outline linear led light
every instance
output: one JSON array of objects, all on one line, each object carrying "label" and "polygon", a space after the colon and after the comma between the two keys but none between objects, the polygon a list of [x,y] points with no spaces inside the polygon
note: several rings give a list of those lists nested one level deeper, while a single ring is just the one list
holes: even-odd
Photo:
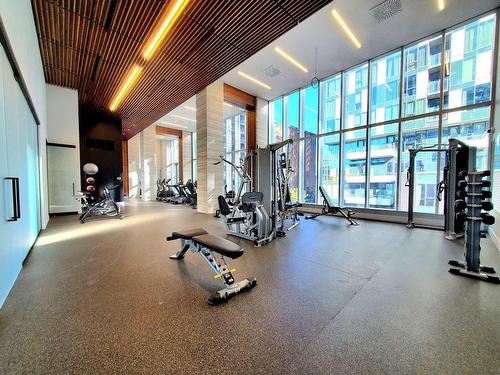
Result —
[{"label": "linear led light", "polygon": [[232,109],[233,105],[227,102],[224,102],[223,104],[228,107],[231,107]]},{"label": "linear led light", "polygon": [[127,78],[120,88],[117,94],[114,98],[109,108],[112,112],[116,109],[130,89],[142,70],[142,67],[135,65],[130,72],[127,77]]},{"label": "linear led light", "polygon": [[247,79],[269,90],[272,88],[268,85],[248,75],[247,74],[240,71],[238,71],[238,74]]},{"label": "linear led light", "polygon": [[185,108],[192,111],[196,111],[196,108],[191,106],[186,106],[188,105],[184,106]]},{"label": "linear led light", "polygon": [[437,2],[439,12],[440,11],[444,10],[445,6],[445,0],[438,0]]},{"label": "linear led light", "polygon": [[157,122],[159,123],[171,126],[175,126],[177,127],[186,129],[188,127],[186,126],[174,123],[165,122],[159,121],[161,122]]},{"label": "linear led light", "polygon": [[275,51],[294,65],[305,73],[309,72],[308,71],[305,67],[292,57],[288,54],[278,47],[275,47]]},{"label": "linear led light", "polygon": [[170,9],[161,23],[161,25],[153,36],[149,41],[147,46],[143,54],[143,58],[147,60],[147,59],[151,58],[155,51],[159,46],[161,42],[166,36],[173,25],[182,12],[189,0],[176,0],[172,7]]},{"label": "linear led light", "polygon": [[175,117],[180,119],[189,121],[196,122],[196,120],[194,119],[189,118],[182,116],[174,114],[172,114],[172,117]]},{"label": "linear led light", "polygon": [[342,18],[339,14],[335,9],[332,9],[332,14],[335,19],[340,26],[345,32],[357,48],[361,48],[361,44]]}]

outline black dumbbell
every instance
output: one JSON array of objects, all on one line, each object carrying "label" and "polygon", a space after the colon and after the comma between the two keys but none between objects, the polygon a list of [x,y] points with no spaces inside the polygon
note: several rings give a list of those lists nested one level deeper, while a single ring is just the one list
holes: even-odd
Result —
[{"label": "black dumbbell", "polygon": [[466,191],[464,190],[460,190],[456,192],[456,196],[458,199],[459,200],[464,200],[467,195]]},{"label": "black dumbbell", "polygon": [[482,220],[485,225],[491,225],[495,223],[495,217],[492,216],[487,213],[481,213]]},{"label": "black dumbbell", "polygon": [[492,192],[488,190],[482,190],[482,199],[492,198],[490,197],[492,197]]},{"label": "black dumbbell", "polygon": [[459,172],[458,176],[462,179],[466,177],[468,174],[468,172],[464,170],[460,172]]},{"label": "black dumbbell", "polygon": [[491,175],[491,174],[490,170],[486,170],[481,172],[482,177],[486,177]]},{"label": "black dumbbell", "polygon": [[481,202],[482,209],[486,211],[489,211],[493,209],[493,205],[492,203],[488,201],[483,201],[485,202]]},{"label": "black dumbbell", "polygon": [[485,187],[491,187],[491,181],[489,180],[483,180],[482,182],[482,186]]},{"label": "black dumbbell", "polygon": [[456,214],[455,220],[458,227],[462,227],[464,226],[468,216],[463,212],[461,212]]},{"label": "black dumbbell", "polygon": [[467,206],[466,202],[462,199],[460,199],[455,201],[455,207],[456,211],[463,211]]}]

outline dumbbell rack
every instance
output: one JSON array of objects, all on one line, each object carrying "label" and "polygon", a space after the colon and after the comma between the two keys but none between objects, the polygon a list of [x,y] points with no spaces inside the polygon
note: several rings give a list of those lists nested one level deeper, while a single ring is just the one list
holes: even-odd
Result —
[{"label": "dumbbell rack", "polygon": [[449,272],[456,275],[465,276],[499,284],[500,280],[495,274],[495,270],[491,267],[484,266],[480,264],[480,254],[481,224],[490,225],[494,223],[494,217],[490,216],[487,212],[481,212],[491,210],[494,206],[486,199],[491,198],[491,192],[482,188],[491,186],[491,181],[482,178],[490,175],[489,171],[482,172],[461,172],[459,176],[467,178],[459,182],[459,198],[466,198],[456,200],[456,207],[457,215],[462,216],[466,222],[465,227],[465,261],[460,261],[450,260],[449,265],[457,268],[450,268]]}]

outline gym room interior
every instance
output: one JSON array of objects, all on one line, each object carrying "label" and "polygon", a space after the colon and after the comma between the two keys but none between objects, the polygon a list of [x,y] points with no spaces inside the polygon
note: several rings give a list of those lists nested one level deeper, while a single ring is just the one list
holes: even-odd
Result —
[{"label": "gym room interior", "polygon": [[500,111],[497,107],[500,1],[496,0],[150,0],[0,0],[0,374],[500,374],[500,221],[500,165]]}]

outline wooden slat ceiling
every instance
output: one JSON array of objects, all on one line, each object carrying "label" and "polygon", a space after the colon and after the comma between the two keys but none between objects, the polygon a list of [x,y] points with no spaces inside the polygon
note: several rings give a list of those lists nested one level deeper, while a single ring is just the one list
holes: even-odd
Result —
[{"label": "wooden slat ceiling", "polygon": [[123,133],[125,138],[130,138],[264,47],[332,0],[191,0],[178,20],[151,60],[143,63],[141,54],[152,30],[159,21],[170,1],[150,0],[32,0],[34,17],[38,34],[46,82],[79,90],[79,102],[106,112],[113,97],[134,63],[141,63],[144,69],[134,87],[115,112],[123,121]]}]

